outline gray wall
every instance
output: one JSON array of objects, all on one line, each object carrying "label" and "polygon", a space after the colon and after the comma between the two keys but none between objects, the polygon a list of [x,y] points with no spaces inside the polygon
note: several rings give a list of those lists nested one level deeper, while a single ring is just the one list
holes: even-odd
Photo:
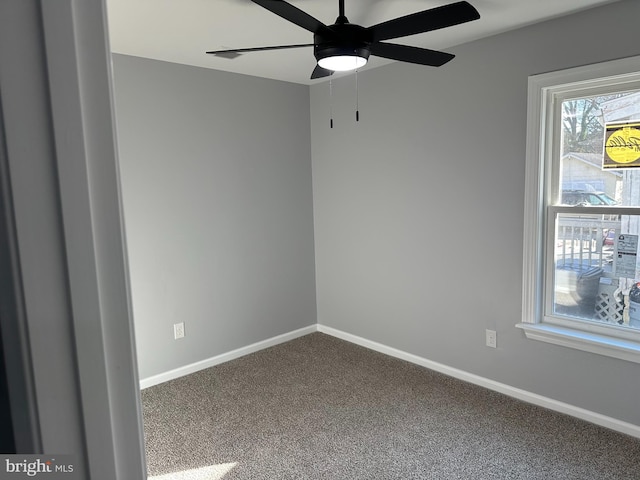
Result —
[{"label": "gray wall", "polygon": [[[318,322],[455,368],[635,424],[640,424],[640,387],[637,364],[525,339],[522,331],[513,326],[521,320],[523,201],[526,142],[527,80],[529,75],[640,54],[637,33],[640,4],[636,0],[617,3],[460,46],[450,51],[458,55],[450,64],[438,69],[402,64],[390,65],[359,74],[360,123],[354,119],[355,90],[353,76],[334,80],[333,114],[335,129],[329,129],[327,83],[311,87],[311,117]],[[498,349],[485,348],[485,328],[497,329]]]},{"label": "gray wall", "polygon": [[[316,323],[310,136],[309,87],[299,85],[114,54],[115,98],[124,205],[140,378],[143,379]],[[178,341],[173,340],[173,323],[185,321],[186,338]]]}]

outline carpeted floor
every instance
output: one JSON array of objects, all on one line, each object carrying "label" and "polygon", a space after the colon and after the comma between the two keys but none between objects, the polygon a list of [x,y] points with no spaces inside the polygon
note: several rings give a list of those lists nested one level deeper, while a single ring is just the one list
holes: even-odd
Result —
[{"label": "carpeted floor", "polygon": [[315,333],[142,391],[147,457],[150,477],[165,480],[260,480],[448,479],[640,479],[640,440],[630,437],[496,393],[320,333]]}]

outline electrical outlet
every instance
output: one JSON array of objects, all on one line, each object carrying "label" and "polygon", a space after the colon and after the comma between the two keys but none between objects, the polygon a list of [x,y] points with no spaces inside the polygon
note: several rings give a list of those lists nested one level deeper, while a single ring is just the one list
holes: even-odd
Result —
[{"label": "electrical outlet", "polygon": [[494,348],[497,348],[497,333],[495,330],[491,330],[487,329],[486,332],[486,346]]},{"label": "electrical outlet", "polygon": [[182,322],[174,324],[174,339],[179,339],[184,337],[185,333],[184,322]]}]

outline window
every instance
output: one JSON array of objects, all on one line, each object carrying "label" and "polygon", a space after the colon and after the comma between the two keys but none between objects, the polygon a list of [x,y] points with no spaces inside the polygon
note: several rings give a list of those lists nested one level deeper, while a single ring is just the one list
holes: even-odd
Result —
[{"label": "window", "polygon": [[632,58],[529,77],[524,248],[523,317],[518,327],[523,328],[528,338],[562,345],[640,363],[640,58]]}]

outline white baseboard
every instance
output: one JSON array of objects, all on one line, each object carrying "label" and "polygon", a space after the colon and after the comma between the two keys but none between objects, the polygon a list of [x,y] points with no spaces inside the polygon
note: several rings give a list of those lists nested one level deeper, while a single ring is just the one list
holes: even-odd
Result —
[{"label": "white baseboard", "polygon": [[543,396],[498,382],[436,362],[375,342],[329,327],[318,324],[317,330],[321,332],[344,340],[430,369],[444,374],[506,395],[536,405],[581,419],[625,434],[640,438],[640,426],[626,422]]},{"label": "white baseboard", "polygon": [[141,380],[139,386],[143,389],[205,369],[291,340],[318,331],[390,356],[395,357],[419,365],[444,374],[506,395],[523,401],[578,418],[640,439],[640,426],[626,422],[514,387],[430,360],[330,327],[319,324],[315,324],[262,341],[201,361]]},{"label": "white baseboard", "polygon": [[243,347],[197,362],[181,367],[150,377],[140,380],[140,388],[143,389],[199,371],[267,348],[289,341],[294,339],[317,331],[317,324],[302,328]]}]

